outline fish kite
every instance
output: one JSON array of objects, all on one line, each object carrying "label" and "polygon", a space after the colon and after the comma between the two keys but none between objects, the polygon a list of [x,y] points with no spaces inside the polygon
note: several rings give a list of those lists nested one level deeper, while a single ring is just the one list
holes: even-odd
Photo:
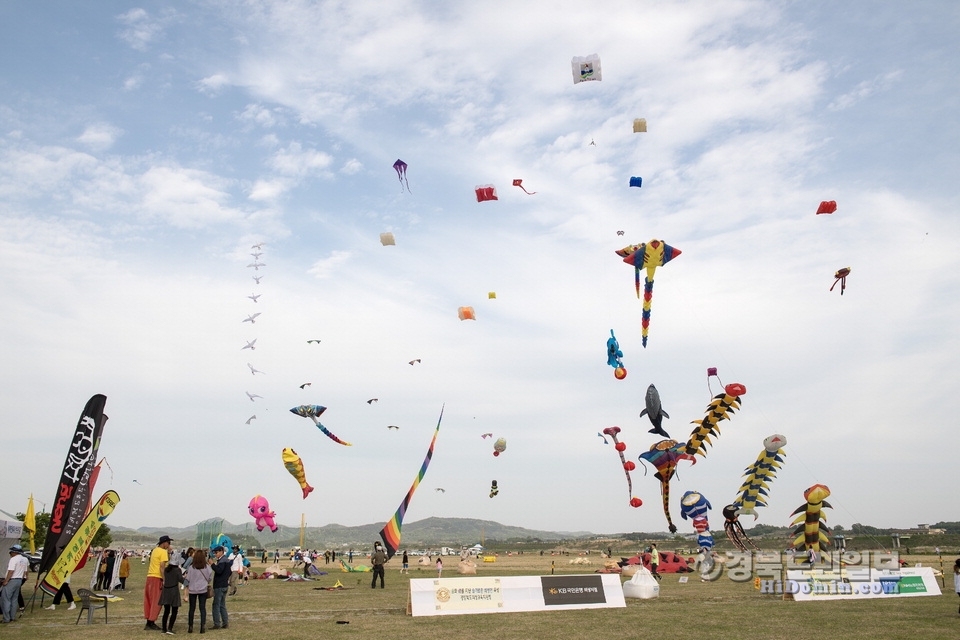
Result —
[{"label": "fish kite", "polygon": [[648,432],[660,435],[667,439],[671,436],[662,429],[662,420],[664,417],[669,418],[669,414],[662,409],[660,397],[655,385],[650,384],[647,390],[645,398],[645,409],[641,412],[640,417],[647,415],[653,426]]},{"label": "fish kite", "polygon": [[709,529],[707,513],[712,507],[708,500],[700,493],[692,491],[687,491],[680,500],[681,517],[691,520],[698,535],[698,547],[705,549],[712,549],[714,545],[714,541]]},{"label": "fish kite", "polygon": [[427,452],[421,467],[410,488],[392,518],[388,521],[380,532],[380,536],[385,546],[388,560],[395,554],[400,545],[402,521],[414,493],[425,474],[433,456],[435,445],[443,415],[443,408],[442,406],[439,419]]},{"label": "fish kite", "polygon": [[506,439],[501,437],[496,440],[493,446],[493,456],[498,457],[506,448]]},{"label": "fish kite", "polygon": [[352,446],[351,443],[342,440],[335,435],[319,422],[318,418],[327,408],[320,405],[301,405],[290,409],[290,412],[303,417],[310,417],[318,428],[332,440],[345,446]]},{"label": "fish kite", "polygon": [[654,476],[661,483],[661,494],[664,513],[671,533],[676,533],[677,529],[673,523],[669,510],[669,483],[675,474],[677,463],[681,460],[688,460],[696,465],[696,457],[685,452],[685,444],[674,440],[666,439],[658,442],[651,446],[649,450],[639,455],[641,460],[645,460],[652,464],[657,470]]},{"label": "fish kite", "polygon": [[497,480],[492,480],[490,492],[489,497],[492,498],[499,494],[497,493],[499,492]]},{"label": "fish kite", "polygon": [[535,192],[529,192],[523,187],[521,179],[514,179],[512,183],[512,185],[520,188],[528,195],[533,195],[537,193]]},{"label": "fish kite", "polygon": [[401,186],[401,193],[403,192],[404,184],[406,184],[407,192],[410,193],[409,187],[406,176],[406,172],[408,164],[399,159],[397,159],[393,166],[398,176],[398,180]]},{"label": "fish kite", "polygon": [[837,205],[836,201],[822,201],[819,206],[816,212],[816,215],[825,214],[830,214],[834,213],[837,209]]},{"label": "fish kite", "polygon": [[598,54],[592,54],[584,57],[573,57],[571,61],[573,80],[574,84],[591,81],[602,81],[601,61]]},{"label": "fish kite", "polygon": [[274,534],[278,529],[275,519],[276,513],[270,509],[268,500],[259,494],[252,498],[248,506],[249,513],[255,520],[255,524],[258,531],[263,531],[264,528],[269,527]]},{"label": "fish kite", "polygon": [[707,405],[705,418],[693,421],[697,426],[691,433],[690,437],[685,446],[685,453],[691,455],[700,455],[705,457],[706,453],[705,444],[711,444],[710,435],[717,437],[720,433],[718,423],[723,420],[728,419],[733,412],[740,407],[740,397],[746,393],[746,387],[739,383],[733,383],[725,386],[723,394],[719,394]]},{"label": "fish kite", "polygon": [[611,328],[610,337],[607,341],[607,347],[608,365],[614,368],[614,375],[618,380],[622,380],[626,377],[627,372],[622,362],[623,353],[616,338],[613,330]]},{"label": "fish kite", "polygon": [[496,190],[493,185],[487,184],[489,185],[480,185],[475,187],[475,191],[477,202],[481,202],[494,200],[498,200]]},{"label": "fish kite", "polygon": [[306,482],[304,469],[302,461],[299,455],[291,448],[284,448],[282,452],[282,457],[284,465],[287,470],[299,483],[302,490],[304,499],[315,489]]},{"label": "fish kite", "polygon": [[638,299],[640,295],[640,268],[646,269],[644,287],[642,321],[642,346],[646,348],[648,335],[654,279],[654,274],[657,267],[664,265],[681,254],[680,250],[670,246],[660,240],[655,239],[638,245],[630,245],[615,252],[623,258],[624,262],[635,267],[635,285]]},{"label": "fish kite", "polygon": [[618,453],[621,460],[622,466],[627,479],[628,487],[628,493],[630,496],[629,505],[635,508],[642,506],[642,500],[633,495],[632,480],[630,474],[636,467],[635,463],[625,459],[624,452],[626,449],[626,444],[618,441],[617,435],[621,430],[618,426],[613,426],[604,429],[602,433],[611,437],[615,445],[615,449]]},{"label": "fish kite", "polygon": [[825,499],[830,496],[830,490],[826,485],[814,484],[803,493],[806,503],[797,508],[791,515],[797,515],[797,517],[791,524],[798,525],[794,532],[797,536],[791,546],[795,548],[802,544],[805,550],[820,553],[821,546],[829,546],[830,529],[826,525],[826,515],[822,513],[822,508],[833,508]]},{"label": "fish kite", "polygon": [[843,295],[845,289],[846,283],[846,277],[850,274],[851,270],[851,267],[841,268],[834,274],[835,280],[834,284],[830,288],[831,292],[838,282],[841,286],[841,295]]}]

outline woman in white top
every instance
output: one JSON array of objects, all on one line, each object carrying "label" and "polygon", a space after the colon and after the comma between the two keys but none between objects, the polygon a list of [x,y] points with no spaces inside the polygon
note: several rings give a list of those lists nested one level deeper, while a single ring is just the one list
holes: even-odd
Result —
[{"label": "woman in white top", "polygon": [[206,611],[206,603],[208,591],[208,586],[212,585],[213,575],[212,569],[208,565],[205,552],[201,548],[194,551],[193,557],[186,570],[186,577],[189,582],[188,588],[189,596],[188,625],[188,632],[192,633],[196,606],[199,601],[200,613],[200,633],[205,633]]}]

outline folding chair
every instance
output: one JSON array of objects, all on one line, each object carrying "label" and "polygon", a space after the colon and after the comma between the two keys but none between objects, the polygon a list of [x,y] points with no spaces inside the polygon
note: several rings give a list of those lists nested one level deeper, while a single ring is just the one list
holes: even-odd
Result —
[{"label": "folding chair", "polygon": [[[107,606],[108,608],[108,600],[106,596],[98,595],[87,589],[82,588],[77,591],[82,603],[76,624],[78,623],[85,609],[88,617],[87,624],[93,624],[93,611],[100,608],[104,609],[105,617],[105,625],[108,620]],[[94,603],[102,601],[102,604],[96,604]]]}]

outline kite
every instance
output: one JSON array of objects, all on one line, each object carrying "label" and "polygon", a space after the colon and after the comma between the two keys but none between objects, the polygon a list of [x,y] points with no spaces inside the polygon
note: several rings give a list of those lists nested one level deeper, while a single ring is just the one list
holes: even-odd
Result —
[{"label": "kite", "polygon": [[308,386],[312,386],[312,384],[311,382],[307,382],[300,385],[299,384],[299,388],[303,389]]},{"label": "kite", "polygon": [[796,547],[802,542],[805,550],[819,552],[822,546],[829,546],[830,529],[826,525],[826,515],[822,513],[822,508],[833,508],[825,499],[830,496],[830,490],[826,485],[814,484],[803,493],[806,503],[797,508],[791,515],[799,515],[791,524],[798,524],[794,532],[797,536],[791,546]]},{"label": "kite", "polygon": [[709,525],[707,517],[707,511],[713,508],[709,502],[702,494],[692,491],[687,491],[680,500],[681,516],[684,519],[691,519],[695,529],[698,533],[698,547],[705,549],[712,549],[714,545],[714,541],[709,529]]},{"label": "kite", "polygon": [[246,296],[254,302],[254,303],[258,303],[258,299],[263,294],[253,294],[249,296]]},{"label": "kite", "polygon": [[247,318],[242,321],[243,322],[250,322],[251,324],[255,324],[256,318],[262,313],[258,312],[248,316]]},{"label": "kite", "polygon": [[262,396],[248,392],[245,392],[249,399],[253,402],[255,401],[255,398],[261,398],[262,400]]},{"label": "kite", "polygon": [[498,487],[497,480],[492,480],[492,482],[489,497],[492,498],[497,495],[499,491]]},{"label": "kite", "polygon": [[633,122],[633,132],[636,133],[647,132],[647,123],[645,118],[636,118]]},{"label": "kite", "polygon": [[630,245],[615,252],[622,257],[624,262],[635,267],[635,285],[638,299],[640,295],[640,271],[642,267],[646,269],[644,288],[642,320],[642,346],[646,348],[649,327],[654,277],[654,273],[657,267],[664,265],[681,254],[680,250],[670,246],[660,240],[655,239],[638,245]]},{"label": "kite", "polygon": [[718,423],[727,418],[740,406],[740,397],[746,393],[746,389],[744,385],[737,383],[732,383],[724,387],[724,393],[716,395],[706,409],[706,414],[703,419],[692,421],[698,425],[691,433],[690,437],[685,446],[685,453],[692,456],[698,454],[705,457],[706,453],[704,444],[712,444],[709,435],[720,435]]},{"label": "kite", "polygon": [[650,384],[647,390],[645,398],[645,409],[641,412],[640,417],[647,415],[654,428],[647,432],[660,435],[666,438],[671,437],[662,428],[662,421],[663,417],[670,418],[669,414],[662,409],[659,393],[654,384]]},{"label": "kite", "polygon": [[260,251],[259,251],[249,254],[256,259],[257,259],[263,255],[264,254]]},{"label": "kite", "polygon": [[400,545],[402,521],[414,493],[425,474],[433,456],[435,445],[443,415],[443,408],[442,406],[439,419],[426,455],[419,471],[406,495],[393,516],[385,525],[379,533],[386,549],[388,561],[395,554]]},{"label": "kite", "polygon": [[728,538],[733,545],[741,551],[747,551],[748,545],[754,549],[758,549],[746,533],[738,519],[738,515],[736,507],[732,504],[725,506],[722,511],[724,518],[724,530]]},{"label": "kite", "polygon": [[498,200],[495,187],[489,184],[487,185],[479,185],[475,187],[477,202],[481,202],[493,200]]},{"label": "kite", "polygon": [[401,186],[401,194],[403,191],[404,184],[406,184],[407,192],[410,193],[409,186],[406,176],[406,172],[408,164],[399,159],[397,159],[393,166],[398,176],[398,180]]},{"label": "kite", "polygon": [[485,433],[480,436],[484,439],[485,439],[489,437],[492,437],[493,434],[491,433]]},{"label": "kite", "polygon": [[754,508],[766,506],[761,496],[767,496],[768,482],[772,481],[784,460],[785,454],[783,448],[787,443],[786,437],[779,434],[773,434],[763,440],[763,449],[753,464],[746,468],[744,473],[745,479],[738,491],[739,495],[732,505],[735,509],[738,516],[745,514],[753,515],[756,521],[758,516]]},{"label": "kite", "polygon": [[132,482],[137,484],[141,486],[144,486],[138,480],[134,479],[133,478]]},{"label": "kite", "polygon": [[461,321],[468,320],[476,320],[474,310],[472,306],[463,306],[458,308],[458,316]]},{"label": "kite", "polygon": [[310,417],[314,422],[318,428],[332,440],[345,446],[352,446],[351,443],[342,440],[335,435],[319,422],[318,418],[327,408],[320,405],[301,405],[290,409],[290,412],[303,417]]},{"label": "kite", "polygon": [[631,496],[629,502],[630,506],[637,508],[642,506],[642,501],[633,495],[632,479],[629,473],[637,467],[634,462],[626,460],[623,452],[626,450],[626,444],[618,441],[617,434],[621,431],[619,427],[613,426],[604,429],[602,433],[611,437],[615,445],[615,448],[619,455],[621,460],[622,466],[626,476],[628,485],[628,494]]},{"label": "kite", "polygon": [[395,246],[395,238],[392,232],[385,232],[380,234],[380,241],[383,246]]},{"label": "kite", "polygon": [[368,405],[373,405],[371,404],[378,401],[378,398],[371,398],[366,401]]},{"label": "kite", "polygon": [[596,146],[595,142],[592,138],[591,141],[588,146]]},{"label": "kite", "polygon": [[247,363],[248,368],[251,370],[251,375],[255,375],[258,373],[265,373],[261,371],[256,369],[249,363]]},{"label": "kite", "polygon": [[257,418],[256,413],[246,420],[245,424],[250,425],[252,421],[253,420]]},{"label": "kite", "polygon": [[661,440],[651,446],[649,450],[640,455],[640,460],[646,460],[658,470],[653,476],[660,481],[662,501],[665,516],[671,533],[676,533],[677,527],[673,524],[669,509],[669,483],[675,474],[677,463],[681,460],[689,460],[696,465],[696,457],[685,452],[685,445],[674,440]]},{"label": "kite", "polygon": [[821,201],[821,202],[816,212],[817,215],[824,214],[830,214],[834,213],[837,209],[837,205],[836,201]]},{"label": "kite", "polygon": [[618,230],[617,233],[618,236],[622,236],[626,233],[622,230]]},{"label": "kite", "polygon": [[262,276],[255,275],[251,277],[255,280],[255,284],[259,284],[263,276]]},{"label": "kite", "polygon": [[842,296],[845,290],[846,282],[846,277],[851,273],[851,268],[849,267],[839,269],[834,276],[836,280],[830,288],[830,292],[833,290],[837,283],[841,283],[841,290],[840,292]]},{"label": "kite", "polygon": [[422,360],[418,358],[408,362],[408,364],[412,366],[416,363],[420,363],[421,361]]},{"label": "kite", "polygon": [[247,344],[243,347],[240,349],[242,350],[246,349],[255,350],[255,344],[257,340],[257,339],[252,340],[254,341],[248,341]]},{"label": "kite", "polygon": [[622,380],[626,377],[627,372],[622,362],[623,353],[620,349],[619,344],[612,329],[610,329],[610,337],[607,341],[607,347],[608,365],[614,368],[614,375],[618,380]]},{"label": "kite", "polygon": [[258,250],[262,248],[262,246],[266,243],[262,242],[260,242],[251,246],[252,249],[256,249]]},{"label": "kite", "polygon": [[601,63],[598,54],[592,54],[584,57],[573,57],[571,62],[573,79],[574,84],[590,81],[602,81]]},{"label": "kite", "polygon": [[496,299],[496,292],[492,291],[488,292],[488,299]]},{"label": "kite", "polygon": [[398,430],[399,428],[399,426],[393,425],[388,425],[387,428],[389,429],[393,429]]},{"label": "kite", "polygon": [[633,187],[642,188],[642,177],[638,177],[634,176],[635,177],[630,177],[629,182],[629,187]]},{"label": "kite", "polygon": [[602,442],[606,445],[609,444],[609,443],[601,432],[598,432],[597,435],[599,437],[604,441]]},{"label": "kite", "polygon": [[439,488],[435,488],[435,490],[436,492],[440,492],[445,493],[445,489],[443,488],[437,487]]},{"label": "kite", "polygon": [[501,437],[496,440],[493,446],[493,456],[498,457],[506,448],[506,439]]},{"label": "kite", "polygon": [[321,343],[321,340],[317,339],[312,339],[307,341],[308,344],[312,343],[316,343],[317,344]]},{"label": "kite", "polygon": [[537,193],[535,192],[529,192],[523,187],[521,179],[514,179],[512,183],[512,185],[520,188],[528,195],[533,195]]},{"label": "kite", "polygon": [[284,448],[282,452],[282,457],[284,465],[287,470],[298,482],[302,490],[304,499],[315,489],[306,482],[304,469],[302,461],[299,455],[291,448]]},{"label": "kite", "polygon": [[718,371],[717,367],[707,367],[707,376],[708,390],[710,397],[714,396],[710,382],[710,377],[716,377],[720,385],[723,386],[722,380],[719,378]]},{"label": "kite", "polygon": [[278,527],[274,520],[276,513],[270,510],[269,503],[267,499],[258,494],[251,499],[248,506],[249,513],[255,520],[255,524],[258,531],[263,531],[264,527],[269,527],[274,534],[278,529]]},{"label": "kite", "polygon": [[260,267],[266,266],[265,263],[259,263],[261,262],[255,260],[255,262],[246,266],[249,268],[251,267],[254,268],[256,272],[257,271],[258,271]]}]

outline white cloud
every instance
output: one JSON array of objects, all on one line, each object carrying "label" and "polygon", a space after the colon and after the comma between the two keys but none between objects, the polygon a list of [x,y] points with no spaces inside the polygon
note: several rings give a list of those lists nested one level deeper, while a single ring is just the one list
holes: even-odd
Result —
[{"label": "white cloud", "polygon": [[340,172],[347,175],[353,175],[357,173],[363,169],[363,166],[361,162],[355,158],[350,158],[352,159],[347,160],[341,168]]},{"label": "white cloud", "polygon": [[201,93],[209,95],[216,95],[225,86],[227,86],[230,82],[229,78],[224,74],[217,73],[207,77],[203,78],[197,82],[197,86]]},{"label": "white cloud", "polygon": [[110,148],[114,143],[117,137],[123,134],[122,130],[116,127],[106,123],[96,123],[87,126],[83,133],[77,138],[77,141],[96,151],[102,151]]},{"label": "white cloud", "polygon": [[282,179],[265,180],[261,179],[256,181],[250,191],[249,199],[256,201],[267,201],[275,199],[284,193],[290,188],[290,184],[288,180]]},{"label": "white cloud", "polygon": [[278,150],[269,161],[271,168],[281,174],[300,178],[312,175],[329,176],[328,169],[334,159],[329,154],[313,149],[304,149],[300,143],[292,142],[284,149]]},{"label": "white cloud", "polygon": [[151,16],[149,12],[141,8],[135,8],[116,16],[117,20],[125,26],[118,34],[120,38],[133,48],[139,51],[146,51],[151,44],[162,37],[164,29],[178,16],[175,11],[168,8],[163,10],[159,16]]},{"label": "white cloud", "polygon": [[237,117],[241,121],[253,123],[265,128],[271,128],[281,123],[281,119],[278,115],[276,110],[267,109],[262,104],[248,104],[244,109]]},{"label": "white cloud", "polygon": [[828,105],[828,109],[835,111],[839,111],[850,108],[859,102],[875,94],[889,90],[902,76],[902,70],[896,70],[879,75],[871,80],[861,82],[850,91],[839,96]]},{"label": "white cloud", "polygon": [[349,251],[336,250],[332,252],[329,257],[314,262],[308,270],[307,273],[318,279],[326,279],[331,277],[337,273],[350,259],[352,255]]}]

